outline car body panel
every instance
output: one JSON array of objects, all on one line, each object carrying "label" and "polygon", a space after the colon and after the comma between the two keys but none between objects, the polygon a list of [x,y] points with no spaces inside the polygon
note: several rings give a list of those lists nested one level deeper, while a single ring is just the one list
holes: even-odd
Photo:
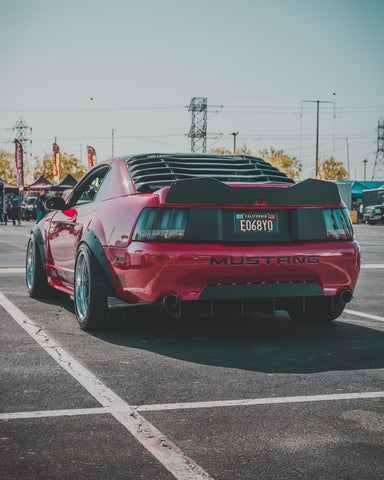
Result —
[{"label": "car body panel", "polygon": [[155,301],[169,293],[177,293],[181,300],[198,300],[204,288],[209,285],[230,285],[278,283],[298,283],[314,282],[321,286],[325,295],[336,295],[338,291],[344,288],[354,290],[356,279],[356,271],[359,267],[359,255],[357,243],[344,242],[335,246],[319,243],[303,243],[299,245],[259,246],[229,246],[217,244],[210,245],[194,244],[167,244],[132,242],[127,249],[106,248],[106,254],[118,278],[118,293],[126,302],[146,302]]}]

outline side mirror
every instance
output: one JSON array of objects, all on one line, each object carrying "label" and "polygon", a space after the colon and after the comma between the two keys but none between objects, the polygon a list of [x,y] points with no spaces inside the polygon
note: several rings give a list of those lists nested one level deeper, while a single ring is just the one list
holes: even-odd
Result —
[{"label": "side mirror", "polygon": [[48,210],[64,210],[68,207],[67,206],[64,199],[61,197],[52,197],[45,202],[45,205]]}]

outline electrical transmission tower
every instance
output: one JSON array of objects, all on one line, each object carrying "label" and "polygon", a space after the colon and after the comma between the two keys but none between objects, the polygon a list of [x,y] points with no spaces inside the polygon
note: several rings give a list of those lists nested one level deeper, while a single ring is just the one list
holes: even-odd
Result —
[{"label": "electrical transmission tower", "polygon": [[378,122],[377,150],[375,162],[372,175],[372,181],[374,180],[375,176],[380,179],[384,179],[384,119],[382,116]]},{"label": "electrical transmission tower", "polygon": [[190,130],[187,136],[191,138],[191,152],[196,153],[206,153],[207,141],[207,97],[193,97],[190,103],[188,111],[192,112],[192,122]]},{"label": "electrical transmission tower", "polygon": [[29,137],[32,132],[32,128],[28,126],[26,122],[20,117],[17,122],[15,127],[11,130],[15,131],[15,138],[22,144],[23,150],[23,157],[24,165],[29,158],[27,157],[32,157],[31,147],[32,145],[32,141]]}]

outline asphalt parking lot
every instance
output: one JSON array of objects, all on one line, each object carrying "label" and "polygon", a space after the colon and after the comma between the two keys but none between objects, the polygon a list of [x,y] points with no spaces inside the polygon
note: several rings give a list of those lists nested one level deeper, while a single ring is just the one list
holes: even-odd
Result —
[{"label": "asphalt parking lot", "polygon": [[243,318],[224,317],[213,322],[201,319],[188,323],[145,317],[121,321],[110,330],[102,333],[85,333],[78,328],[71,299],[61,294],[48,300],[32,300],[27,294],[24,278],[25,251],[31,223],[20,226],[0,226],[0,354],[1,358],[0,407],[0,474],[2,479],[196,479],[211,478],[223,480],[242,479],[284,480],[309,479],[376,480],[384,478],[384,225],[356,225],[355,230],[362,252],[362,268],[354,298],[341,317],[328,328],[296,324],[283,312],[274,316],[250,315]]}]

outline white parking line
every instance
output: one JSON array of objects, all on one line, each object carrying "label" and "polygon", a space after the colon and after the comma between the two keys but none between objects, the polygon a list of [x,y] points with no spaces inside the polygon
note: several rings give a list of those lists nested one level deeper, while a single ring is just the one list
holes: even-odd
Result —
[{"label": "white parking line", "polygon": [[364,246],[367,245],[377,246],[381,246],[384,244],[381,242],[368,242],[364,241]]},{"label": "white parking line", "polygon": [[110,413],[109,409],[102,407],[98,407],[94,408],[72,409],[51,410],[37,411],[10,412],[0,414],[0,420],[28,419],[31,418],[47,418],[51,417],[74,416],[88,415],[103,414]]},{"label": "white parking line", "polygon": [[4,243],[10,245],[10,246],[18,248],[23,250],[26,251],[26,246],[22,246],[9,241],[4,240],[0,240],[0,243]]},{"label": "white parking line", "polygon": [[178,480],[196,480],[213,478],[191,459],[187,457],[184,453],[149,422],[110,389],[51,338],[46,335],[42,329],[36,325],[19,309],[0,292],[0,304],[11,316],[44,350],[52,356],[54,360],[83,386],[103,407],[107,407],[112,415]]},{"label": "white parking line", "polygon": [[384,269],[384,264],[361,264],[361,269]]},{"label": "white parking line", "polygon": [[[346,400],[356,400],[384,398],[384,391],[378,391],[374,392],[367,392],[336,394],[312,395],[284,397],[271,397],[252,399],[244,399],[215,401],[189,402],[160,404],[133,406],[129,406],[128,413],[133,410],[142,412],[161,411],[182,410],[216,408],[281,404],[300,403],[323,402]],[[91,408],[38,411],[16,412],[9,412],[0,414],[0,420],[23,419],[68,416],[95,415],[112,413],[113,409],[106,407],[101,407],[97,408]]]},{"label": "white parking line", "polygon": [[138,411],[156,411],[205,408],[234,407],[260,405],[283,404],[293,403],[316,402],[343,400],[365,399],[384,398],[384,391],[380,391],[376,392],[367,392],[355,393],[337,394],[315,395],[284,397],[275,397],[252,399],[247,399],[220,401],[191,402],[167,404],[144,405],[136,407]]},{"label": "white parking line", "polygon": [[25,267],[3,267],[1,268],[0,269],[0,274],[4,274],[19,273],[25,273]]},{"label": "white parking line", "polygon": [[358,316],[374,320],[381,322],[384,322],[384,317],[374,315],[347,309],[345,309],[344,312],[349,314],[352,315]]}]

